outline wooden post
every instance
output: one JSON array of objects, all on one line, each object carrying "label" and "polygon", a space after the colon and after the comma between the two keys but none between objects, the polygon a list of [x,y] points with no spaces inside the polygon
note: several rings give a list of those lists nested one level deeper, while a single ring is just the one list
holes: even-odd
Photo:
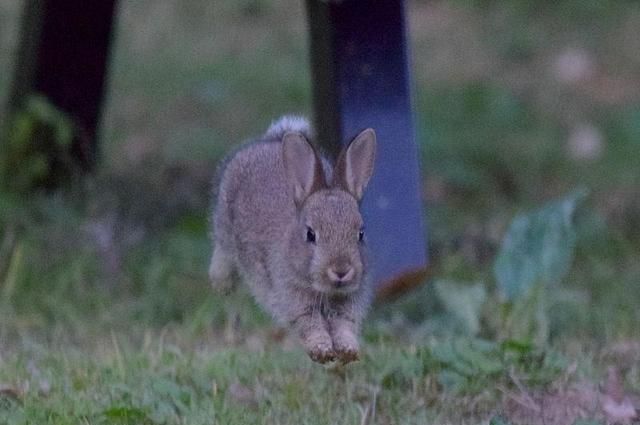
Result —
[{"label": "wooden post", "polygon": [[93,166],[97,152],[96,133],[99,120],[107,69],[107,63],[115,5],[115,0],[26,0],[21,26],[20,41],[9,102],[9,115],[23,107],[26,99],[33,94],[43,95],[55,106],[71,118],[78,130],[71,147],[73,156],[81,169],[88,170]]},{"label": "wooden post", "polygon": [[378,141],[376,169],[363,201],[363,211],[371,254],[370,265],[379,295],[385,296],[405,289],[422,281],[426,273],[427,261],[417,149],[414,133],[410,75],[407,57],[407,46],[403,0],[354,0],[334,1],[306,0],[311,33],[311,56],[315,121],[319,141],[325,148],[334,153],[364,128],[372,127],[376,130]]}]

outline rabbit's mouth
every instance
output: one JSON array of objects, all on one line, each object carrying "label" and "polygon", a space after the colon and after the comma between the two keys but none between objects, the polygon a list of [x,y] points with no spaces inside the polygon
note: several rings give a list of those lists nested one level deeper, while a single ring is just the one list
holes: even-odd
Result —
[{"label": "rabbit's mouth", "polygon": [[357,287],[358,286],[356,282],[350,281],[334,281],[336,282],[331,282],[332,284],[332,292],[337,293],[349,293],[354,291]]},{"label": "rabbit's mouth", "polygon": [[331,295],[347,295],[356,291],[359,285],[357,281],[334,281],[328,280],[320,283],[316,282],[312,285],[313,289],[321,293]]}]

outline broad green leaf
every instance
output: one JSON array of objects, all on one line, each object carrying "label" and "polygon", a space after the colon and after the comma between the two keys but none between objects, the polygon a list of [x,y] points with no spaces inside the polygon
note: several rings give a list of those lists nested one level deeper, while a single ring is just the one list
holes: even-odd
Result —
[{"label": "broad green leaf", "polygon": [[510,301],[517,299],[527,294],[537,282],[546,286],[556,284],[565,276],[573,259],[576,236],[572,219],[576,208],[586,196],[586,190],[578,190],[565,198],[550,204],[537,211],[518,215],[512,222],[503,241],[494,265],[494,273],[501,296]]},{"label": "broad green leaf", "polygon": [[467,334],[474,336],[478,334],[480,330],[480,318],[481,310],[487,296],[485,286],[482,282],[471,284],[461,284],[449,281],[442,280],[435,283],[435,287],[438,298],[442,303],[447,312],[456,318]]},{"label": "broad green leaf", "polygon": [[470,377],[491,375],[503,371],[503,365],[497,347],[492,343],[479,340],[471,340],[461,339],[459,340],[446,342],[438,345],[432,348],[432,356],[446,368],[454,371],[461,376]]}]

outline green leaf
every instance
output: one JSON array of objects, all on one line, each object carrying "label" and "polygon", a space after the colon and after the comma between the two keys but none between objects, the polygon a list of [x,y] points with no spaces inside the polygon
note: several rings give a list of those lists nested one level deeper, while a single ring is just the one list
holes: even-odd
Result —
[{"label": "green leaf", "polygon": [[528,341],[519,340],[513,339],[507,339],[501,343],[500,347],[503,352],[511,352],[515,353],[520,356],[523,356],[529,354],[533,351],[534,346]]},{"label": "green leaf", "polygon": [[531,344],[535,346],[543,346],[548,340],[550,326],[547,311],[547,294],[543,285],[540,283],[535,285],[525,294],[511,303],[510,310],[505,322],[506,337],[513,340],[517,340],[525,344]]},{"label": "green leaf", "polygon": [[102,412],[102,414],[110,423],[125,424],[152,424],[152,422],[144,411],[136,407],[120,406],[112,407]]},{"label": "green leaf", "polygon": [[459,340],[446,342],[436,346],[432,350],[433,357],[448,369],[455,371],[459,375],[467,377],[484,376],[496,374],[503,370],[503,365],[500,358],[500,354],[493,343],[477,340],[471,340],[461,339]]},{"label": "green leaf", "polygon": [[507,420],[500,416],[495,416],[489,421],[489,425],[510,425],[510,421],[509,423]]},{"label": "green leaf", "polygon": [[496,351],[494,350],[487,352],[480,350],[476,344],[466,344],[458,347],[458,355],[460,360],[465,362],[471,366],[475,370],[477,374],[484,375],[491,375],[499,373],[503,370],[503,365]]},{"label": "green leaf", "polygon": [[446,369],[438,372],[437,377],[438,383],[444,387],[448,391],[455,392],[459,391],[464,388],[464,387],[467,382],[467,378],[464,376],[456,372],[451,370]]},{"label": "green leaf", "polygon": [[442,303],[446,311],[454,317],[460,324],[468,335],[474,336],[478,334],[480,330],[480,316],[482,307],[487,297],[485,286],[482,282],[471,284],[461,284],[449,281],[442,280],[435,283],[435,287],[438,298]]},{"label": "green leaf", "polygon": [[454,370],[457,374],[468,377],[475,375],[475,370],[468,364],[460,359],[456,350],[453,342],[446,342],[433,347],[432,352],[433,357],[443,365],[447,370]]},{"label": "green leaf", "polygon": [[577,207],[586,197],[586,190],[578,190],[565,198],[550,204],[537,211],[516,216],[512,222],[502,244],[494,265],[494,273],[501,296],[510,301],[517,299],[527,294],[537,282],[546,286],[557,284],[566,275],[573,259],[576,236],[572,218]]}]

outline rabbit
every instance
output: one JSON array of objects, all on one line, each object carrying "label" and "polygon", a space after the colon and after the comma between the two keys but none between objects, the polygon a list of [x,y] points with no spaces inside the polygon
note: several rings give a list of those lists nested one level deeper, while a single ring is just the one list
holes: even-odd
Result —
[{"label": "rabbit", "polygon": [[248,285],[255,299],[278,322],[293,331],[312,360],[321,363],[339,361],[345,364],[359,359],[359,328],[371,301],[372,289],[367,277],[364,224],[358,207],[373,172],[376,147],[375,131],[369,128],[362,131],[344,148],[333,165],[329,159],[320,155],[310,143],[312,131],[306,118],[286,116],[272,124],[262,137],[235,152],[222,168],[213,217],[214,245],[209,274],[213,287],[227,287],[235,270]]}]

